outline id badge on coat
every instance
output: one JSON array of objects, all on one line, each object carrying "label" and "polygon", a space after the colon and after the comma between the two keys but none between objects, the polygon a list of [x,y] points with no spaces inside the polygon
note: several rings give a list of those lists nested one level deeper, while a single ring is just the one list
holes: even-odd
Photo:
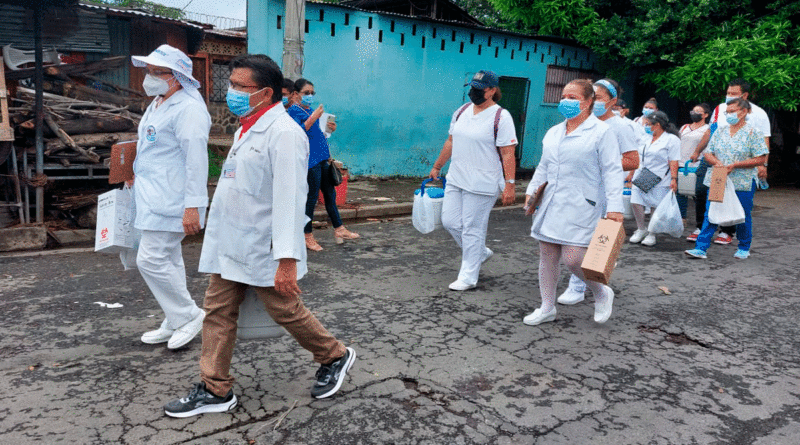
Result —
[{"label": "id badge on coat", "polygon": [[222,178],[228,178],[232,179],[236,177],[236,162],[233,158],[225,161],[222,168]]}]

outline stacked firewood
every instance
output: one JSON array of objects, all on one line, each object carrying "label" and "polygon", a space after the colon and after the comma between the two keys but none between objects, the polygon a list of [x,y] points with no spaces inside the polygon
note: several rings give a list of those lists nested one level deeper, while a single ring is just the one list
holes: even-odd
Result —
[{"label": "stacked firewood", "polygon": [[[50,93],[44,93],[44,123],[43,132],[46,139],[44,153],[46,162],[58,162],[66,166],[76,163],[98,164],[110,156],[111,146],[117,142],[136,139],[136,131],[141,115],[131,112],[125,106],[75,99]],[[35,152],[35,140],[34,91],[20,86],[17,90],[17,98],[13,99],[15,103],[10,109],[12,113],[11,121],[17,124],[18,131],[17,146],[26,147],[26,153]]]}]

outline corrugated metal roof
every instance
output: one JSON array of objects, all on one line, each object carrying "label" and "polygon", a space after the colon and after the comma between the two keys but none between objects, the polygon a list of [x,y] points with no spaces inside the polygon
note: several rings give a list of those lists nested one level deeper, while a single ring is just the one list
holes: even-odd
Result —
[{"label": "corrugated metal roof", "polygon": [[172,23],[184,26],[196,28],[202,30],[211,28],[211,25],[185,20],[180,20],[166,17],[154,14],[144,11],[136,9],[106,6],[92,4],[82,3],[79,6],[88,10],[92,10],[120,16],[141,17],[145,17],[164,22]]},{"label": "corrugated metal roof", "polygon": [[[48,48],[54,47],[61,51],[71,51],[109,53],[111,47],[106,16],[73,8],[52,8],[45,11],[43,26],[43,47]],[[19,49],[33,49],[35,45],[33,31],[33,11],[19,6],[8,5],[3,8],[3,12],[0,16],[0,47],[10,44]]]}]

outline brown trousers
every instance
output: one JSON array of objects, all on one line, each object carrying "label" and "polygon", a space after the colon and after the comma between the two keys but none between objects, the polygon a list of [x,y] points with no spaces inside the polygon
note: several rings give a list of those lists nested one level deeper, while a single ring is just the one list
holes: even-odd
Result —
[{"label": "brown trousers", "polygon": [[[206,312],[202,330],[202,352],[200,362],[201,378],[208,390],[217,395],[224,396],[231,390],[234,379],[229,373],[237,332],[237,324],[240,306],[244,300],[248,285],[223,279],[219,274],[212,274],[210,279],[204,302],[204,308]],[[344,355],[346,351],[345,346],[331,335],[305,306],[299,297],[286,297],[275,291],[274,287],[254,287],[257,295],[262,300],[269,315],[292,335],[302,347],[313,353],[315,362],[328,363]]]}]

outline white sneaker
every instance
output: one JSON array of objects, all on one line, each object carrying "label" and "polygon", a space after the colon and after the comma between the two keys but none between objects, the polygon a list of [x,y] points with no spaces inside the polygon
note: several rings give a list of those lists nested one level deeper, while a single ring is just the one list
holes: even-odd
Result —
[{"label": "white sneaker", "polygon": [[543,313],[540,307],[530,314],[523,318],[523,323],[527,325],[534,326],[546,322],[551,322],[555,320],[556,314],[557,312],[554,306],[551,311],[547,313]]},{"label": "white sneaker", "polygon": [[584,300],[584,293],[586,288],[585,283],[573,274],[570,277],[568,288],[558,297],[557,302],[561,304],[570,305],[576,304]]},{"label": "white sneaker", "polygon": [[609,318],[612,312],[613,302],[615,294],[611,287],[604,285],[604,288],[606,295],[605,303],[601,304],[595,303],[595,308],[594,321],[601,324],[606,322]]},{"label": "white sneaker", "polygon": [[490,249],[489,248],[485,248],[485,252],[484,257],[482,261],[482,263],[484,263],[490,259],[493,255],[493,251]]},{"label": "white sneaker", "polygon": [[558,297],[557,302],[560,304],[569,305],[573,305],[583,301],[585,297],[584,294],[585,291],[579,291],[570,287],[569,287]]},{"label": "white sneaker", "polygon": [[630,238],[629,241],[631,243],[640,243],[648,234],[649,233],[645,230],[638,230],[638,228]]},{"label": "white sneaker", "polygon": [[474,284],[467,284],[459,280],[457,280],[449,284],[449,289],[455,291],[463,291],[471,289],[476,287],[476,285]]},{"label": "white sneaker", "polygon": [[177,329],[169,340],[167,347],[170,349],[177,349],[189,343],[197,334],[201,332],[204,318],[205,317],[205,313],[202,309],[199,315],[189,322]]},{"label": "white sneaker", "polygon": [[144,333],[141,338],[141,341],[146,344],[158,344],[168,342],[176,330],[167,329],[167,320],[165,319],[157,330],[149,331]]},{"label": "white sneaker", "polygon": [[652,246],[656,244],[656,238],[655,234],[651,233],[648,233],[648,234],[641,243],[642,245],[647,246]]}]

